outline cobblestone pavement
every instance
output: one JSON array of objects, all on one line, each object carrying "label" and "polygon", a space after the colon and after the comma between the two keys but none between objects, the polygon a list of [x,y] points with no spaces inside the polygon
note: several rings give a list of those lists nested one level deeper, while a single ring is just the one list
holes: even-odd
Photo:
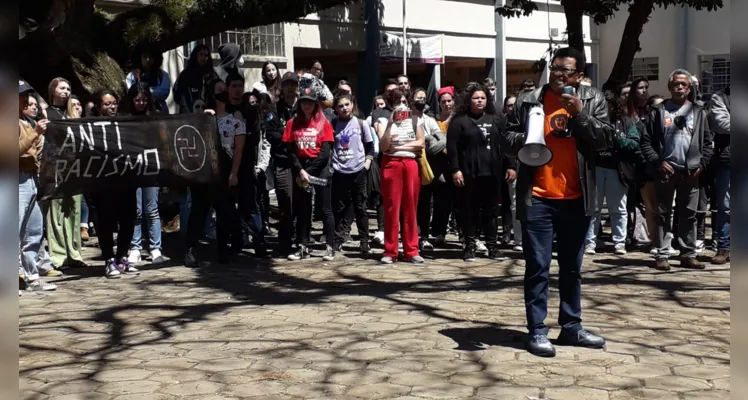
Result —
[{"label": "cobblestone pavement", "polygon": [[[327,264],[317,257],[302,262],[272,261],[256,263],[248,256],[237,257],[231,265],[188,269],[177,262],[143,267],[141,275],[111,281],[104,278],[100,267],[73,270],[58,281],[59,289],[51,294],[26,293],[19,299],[20,385],[22,399],[158,399],[406,399],[441,398],[592,400],[607,399],[726,399],[730,397],[730,266],[708,266],[707,270],[659,272],[645,266],[646,254],[585,256],[584,276],[584,326],[609,340],[606,351],[559,347],[556,359],[540,359],[523,351],[524,316],[521,255],[512,251],[510,261],[462,263],[456,243],[452,248],[427,254],[427,265],[398,264],[386,266],[377,265],[378,254],[362,260],[350,247],[348,256]],[[552,288],[549,312],[552,339],[557,333],[558,292]]]}]

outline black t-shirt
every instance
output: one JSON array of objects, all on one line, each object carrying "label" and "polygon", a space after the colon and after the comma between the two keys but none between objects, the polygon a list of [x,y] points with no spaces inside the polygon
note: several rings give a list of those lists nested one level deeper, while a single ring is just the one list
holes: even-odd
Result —
[{"label": "black t-shirt", "polygon": [[50,104],[48,108],[46,109],[47,115],[48,120],[53,121],[61,120],[65,118],[65,115],[67,111],[65,106],[55,106]]},{"label": "black t-shirt", "polygon": [[372,124],[376,123],[380,119],[382,118],[389,119],[391,114],[392,114],[392,110],[391,110],[387,108],[380,108],[373,110],[371,114],[372,120]]},{"label": "black t-shirt", "polygon": [[495,117],[489,114],[484,114],[480,116],[467,114],[453,119],[449,126],[447,134],[447,153],[450,158],[450,165],[453,172],[459,170],[467,177],[494,176],[491,142],[491,134],[497,129]]},{"label": "black t-shirt", "polygon": [[[595,165],[602,168],[609,169],[617,170],[619,168],[620,156],[617,151],[617,150],[612,147],[602,151],[599,151],[595,160]],[[624,131],[624,127],[621,121],[617,121],[615,124],[615,137],[626,137],[626,132]]]}]

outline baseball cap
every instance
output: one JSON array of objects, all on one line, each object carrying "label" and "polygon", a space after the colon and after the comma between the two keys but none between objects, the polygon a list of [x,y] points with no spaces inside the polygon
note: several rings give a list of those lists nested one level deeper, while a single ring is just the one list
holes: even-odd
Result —
[{"label": "baseball cap", "polygon": [[298,83],[299,81],[299,77],[294,72],[288,71],[282,75],[281,83],[283,83],[290,80],[291,81]]},{"label": "baseball cap", "polygon": [[31,93],[35,93],[35,90],[25,81],[21,79],[19,81],[19,94],[25,93],[27,92]]},{"label": "baseball cap", "polygon": [[308,100],[317,101],[318,100],[316,91],[312,88],[309,87],[301,89],[300,93],[299,100],[304,100],[304,99]]}]

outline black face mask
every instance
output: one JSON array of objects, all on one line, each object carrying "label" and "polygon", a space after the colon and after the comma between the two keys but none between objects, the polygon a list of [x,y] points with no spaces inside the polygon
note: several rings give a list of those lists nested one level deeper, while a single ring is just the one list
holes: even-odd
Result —
[{"label": "black face mask", "polygon": [[227,104],[229,103],[228,92],[224,91],[225,92],[218,93],[214,95],[214,99],[218,102],[225,103],[223,104]]},{"label": "black face mask", "polygon": [[413,103],[413,107],[417,110],[422,112],[426,107],[426,103],[422,101],[417,101]]}]

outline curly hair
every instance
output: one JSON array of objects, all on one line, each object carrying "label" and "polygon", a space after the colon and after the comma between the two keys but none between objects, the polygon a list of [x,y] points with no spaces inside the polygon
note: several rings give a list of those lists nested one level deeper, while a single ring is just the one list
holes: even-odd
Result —
[{"label": "curly hair", "polygon": [[495,114],[496,111],[494,102],[485,86],[476,82],[469,82],[466,86],[455,102],[455,116],[468,114],[470,112],[472,105],[472,97],[475,92],[483,92],[486,96],[486,102],[485,113],[490,114]]},{"label": "curly hair", "polygon": [[403,96],[406,98],[409,108],[412,102],[412,97],[409,90],[405,89],[395,88],[390,91],[385,93],[385,101],[389,107],[393,108],[400,103]]},{"label": "curly hair", "polygon": [[605,90],[604,95],[605,99],[608,106],[608,114],[611,122],[620,121],[626,114],[626,110],[625,105],[616,91],[610,90]]}]

